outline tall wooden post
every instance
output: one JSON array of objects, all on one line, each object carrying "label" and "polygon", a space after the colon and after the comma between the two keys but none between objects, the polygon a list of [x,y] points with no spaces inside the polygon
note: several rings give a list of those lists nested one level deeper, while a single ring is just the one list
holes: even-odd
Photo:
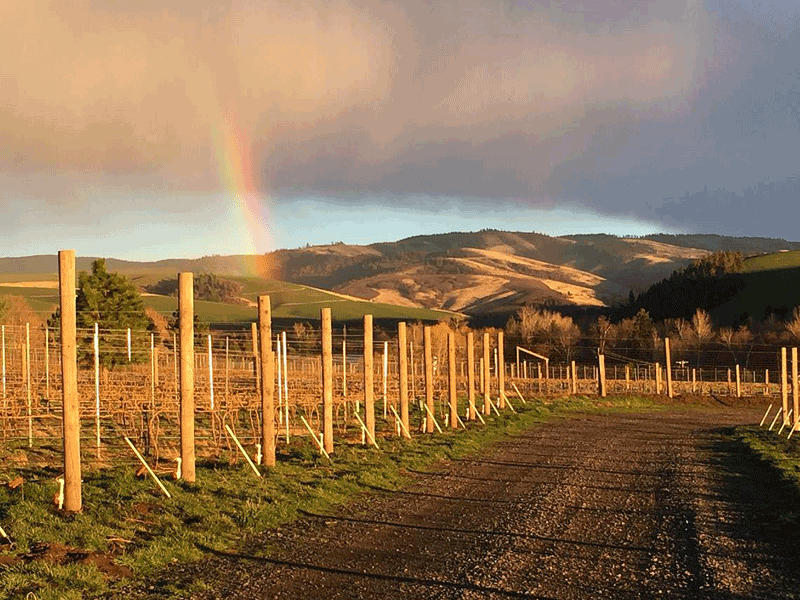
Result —
[{"label": "tall wooden post", "polygon": [[434,433],[434,424],[432,416],[434,413],[434,392],[432,349],[431,330],[430,326],[424,326],[423,331],[424,353],[425,383],[426,405],[427,409],[426,414],[426,433]]},{"label": "tall wooden post", "polygon": [[320,310],[320,316],[322,332],[322,378],[323,400],[323,441],[325,450],[330,455],[333,451],[333,360],[331,308],[325,307]]},{"label": "tall wooden post", "polygon": [[789,409],[788,402],[788,380],[787,357],[787,350],[784,346],[781,350],[781,386],[783,423],[784,425],[788,424],[788,413]]},{"label": "tall wooden post", "polygon": [[382,372],[383,402],[383,413],[384,419],[388,419],[388,341],[384,341],[383,349]]},{"label": "tall wooden post", "polygon": [[402,433],[405,437],[410,437],[408,394],[408,372],[407,349],[407,331],[405,321],[398,323],[398,359],[400,416],[403,427],[401,427]]},{"label": "tall wooden post", "polygon": [[577,368],[576,361],[571,361],[572,381],[572,394],[576,396],[578,391],[577,380]]},{"label": "tall wooden post", "polygon": [[448,333],[448,366],[449,400],[449,418],[450,426],[453,430],[458,428],[457,382],[455,354],[455,335],[452,331]]},{"label": "tall wooden post", "polygon": [[489,333],[484,333],[483,338],[483,378],[484,400],[484,415],[489,415],[491,410],[490,405],[491,378],[490,375],[490,346]]},{"label": "tall wooden post", "polygon": [[800,400],[799,396],[800,390],[800,382],[798,382],[798,348],[793,346],[791,355],[792,357],[792,388],[793,408],[794,422],[795,426],[799,422],[798,418],[798,414],[800,407]]},{"label": "tall wooden post", "polygon": [[182,478],[189,482],[196,482],[195,466],[194,413],[194,342],[193,273],[179,273],[179,337],[180,359],[180,441],[182,465]]},{"label": "tall wooden post", "polygon": [[469,407],[468,411],[468,420],[472,421],[476,419],[475,408],[475,368],[474,345],[474,335],[472,331],[468,331],[467,336],[466,348],[467,352],[467,376],[468,398],[468,403]]},{"label": "tall wooden post", "polygon": [[666,370],[667,388],[668,398],[674,398],[673,389],[673,385],[671,363],[671,358],[670,341],[668,337],[665,337],[664,342],[665,354]]},{"label": "tall wooden post", "polygon": [[660,363],[655,363],[655,372],[656,394],[659,395],[662,393],[662,376],[661,367]]},{"label": "tall wooden post", "polygon": [[605,398],[607,394],[606,391],[606,377],[605,362],[605,358],[603,353],[598,353],[598,364],[599,386],[599,392],[601,397]]},{"label": "tall wooden post", "polygon": [[742,394],[741,383],[740,364],[735,364],[736,390],[736,394],[737,398],[741,398]]},{"label": "tall wooden post", "polygon": [[262,410],[262,428],[261,435],[262,457],[261,465],[266,466],[274,466],[276,462],[276,438],[274,408],[275,359],[271,341],[271,300],[269,295],[261,295],[257,297],[258,311],[258,327],[255,338],[258,342],[258,363],[261,376],[260,391]]},{"label": "tall wooden post", "polygon": [[373,376],[373,315],[364,315],[363,324],[364,331],[363,336],[364,388],[365,424],[373,440],[375,439],[374,389]]},{"label": "tall wooden post", "polygon": [[504,344],[504,333],[502,330],[497,332],[497,371],[498,387],[499,405],[500,409],[505,408],[506,402],[505,390],[504,386],[505,380]]},{"label": "tall wooden post", "polygon": [[259,327],[258,323],[254,322],[251,325],[252,355],[253,359],[253,371],[256,393],[260,393],[261,385],[261,365],[259,348],[258,327]]},{"label": "tall wooden post", "polygon": [[343,399],[346,404],[347,401],[347,361],[346,340],[347,330],[346,326],[343,326],[342,354],[342,389]]},{"label": "tall wooden post", "polygon": [[63,428],[64,472],[64,509],[68,512],[79,512],[82,508],[79,406],[77,384],[76,314],[75,255],[74,250],[61,250],[59,254],[59,285],[61,328],[62,413]]}]

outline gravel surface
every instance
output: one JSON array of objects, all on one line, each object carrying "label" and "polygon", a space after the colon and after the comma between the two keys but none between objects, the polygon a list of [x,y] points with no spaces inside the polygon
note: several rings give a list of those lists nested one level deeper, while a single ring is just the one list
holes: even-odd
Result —
[{"label": "gravel surface", "polygon": [[201,580],[209,587],[201,598],[251,599],[258,598],[460,598],[467,599],[500,598],[800,598],[800,544],[797,529],[787,529],[777,515],[798,505],[770,468],[724,437],[725,427],[760,420],[752,409],[728,409],[666,413],[590,415],[543,425],[495,445],[480,457],[439,464],[434,472],[414,474],[412,483],[401,492],[377,492],[331,515],[308,515],[303,520],[252,538],[241,554],[221,554],[193,564],[170,567],[161,579],[123,597],[158,598],[168,583]]}]

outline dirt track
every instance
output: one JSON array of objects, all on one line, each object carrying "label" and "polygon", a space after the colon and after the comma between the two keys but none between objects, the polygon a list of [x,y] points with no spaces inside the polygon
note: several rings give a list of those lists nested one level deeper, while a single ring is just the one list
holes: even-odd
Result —
[{"label": "dirt track", "polygon": [[335,515],[310,515],[300,522],[260,535],[242,555],[220,555],[193,565],[177,566],[164,576],[170,581],[203,580],[210,588],[207,598],[707,598],[800,598],[800,543],[796,532],[781,528],[777,513],[797,506],[798,497],[786,497],[773,472],[738,445],[720,436],[726,426],[760,419],[753,411],[728,409],[644,415],[593,415],[540,426],[519,437],[509,438],[484,456],[440,465],[436,473],[416,474],[414,483],[402,492],[379,494]]}]

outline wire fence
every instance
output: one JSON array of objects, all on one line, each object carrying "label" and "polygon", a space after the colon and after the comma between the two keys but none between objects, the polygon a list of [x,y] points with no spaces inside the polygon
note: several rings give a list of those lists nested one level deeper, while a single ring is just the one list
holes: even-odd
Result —
[{"label": "wire fence", "polygon": [[[105,330],[98,328],[78,330],[78,388],[84,461],[100,466],[134,461],[123,441],[126,435],[157,463],[179,456],[179,360],[175,336],[151,331]],[[260,368],[252,329],[197,333],[194,340],[195,422],[198,457],[216,457],[236,451],[224,430],[227,424],[244,444],[254,444],[261,438]],[[0,436],[16,461],[44,460],[45,450],[61,451],[61,359],[56,332],[23,325],[2,327],[2,411],[0,415]],[[675,394],[704,394],[754,396],[770,399],[781,396],[780,348],[712,348],[673,351],[670,376]],[[566,354],[578,360],[517,360],[513,341],[500,352],[493,334],[486,382],[481,332],[476,332],[474,354],[476,395],[482,396],[488,384],[490,393],[497,396],[500,368],[506,380],[505,392],[512,400],[514,395],[597,394],[599,377],[596,347],[576,348]],[[287,444],[293,436],[307,435],[301,416],[318,432],[321,420],[322,386],[321,342],[319,332],[307,327],[273,328],[278,441]],[[356,441],[363,435],[352,415],[363,410],[364,354],[362,331],[334,328],[334,421],[338,434]],[[665,364],[658,348],[644,352],[627,339],[604,351],[607,393],[665,394]],[[397,409],[399,394],[398,340],[382,331],[372,344],[376,412],[385,418],[384,428],[395,429],[392,407]],[[420,428],[426,416],[422,325],[409,327],[407,351],[411,425]],[[446,422],[449,413],[446,326],[439,325],[432,346],[435,417]],[[457,395],[463,400],[468,394],[466,328],[457,334],[456,367]],[[737,364],[737,352],[747,356],[747,368]]]}]

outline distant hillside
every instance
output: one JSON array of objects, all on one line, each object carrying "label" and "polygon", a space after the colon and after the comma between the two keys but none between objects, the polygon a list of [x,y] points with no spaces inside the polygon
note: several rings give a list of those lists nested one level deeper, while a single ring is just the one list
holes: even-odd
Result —
[{"label": "distant hillside", "polygon": [[682,234],[678,235],[664,234],[653,234],[642,238],[676,246],[706,250],[712,252],[725,250],[741,252],[745,256],[757,253],[774,253],[783,250],[789,250],[800,249],[800,242],[793,242],[778,238],[740,237],[721,236],[714,234]]},{"label": "distant hillside", "polygon": [[[527,303],[599,307],[627,302],[629,290],[639,293],[714,249],[738,250],[748,255],[800,247],[800,243],[766,238],[739,238],[711,235],[656,235],[639,238],[623,238],[602,234],[553,237],[533,232],[482,231],[419,236],[363,246],[338,244],[281,250],[262,256],[214,256],[197,259],[173,259],[154,262],[136,262],[107,259],[108,269],[132,275],[138,285],[152,284],[160,276],[174,277],[177,272],[214,273],[224,277],[246,276],[261,272],[263,277],[330,290],[355,297],[402,306],[441,309],[471,313],[508,313]],[[7,272],[24,278],[33,273],[54,273],[57,262],[54,255],[18,258],[0,258],[0,281]],[[78,258],[78,269],[88,269],[93,258]]]},{"label": "distant hillside", "polygon": [[656,321],[668,318],[690,318],[698,307],[708,311],[718,326],[731,326],[745,323],[751,318],[757,321],[762,321],[772,316],[782,320],[787,318],[795,307],[800,305],[800,250],[755,256],[742,260],[741,253],[715,253],[697,264],[676,272],[669,278],[656,283],[636,298],[635,303],[624,311],[631,313],[643,307]]}]

